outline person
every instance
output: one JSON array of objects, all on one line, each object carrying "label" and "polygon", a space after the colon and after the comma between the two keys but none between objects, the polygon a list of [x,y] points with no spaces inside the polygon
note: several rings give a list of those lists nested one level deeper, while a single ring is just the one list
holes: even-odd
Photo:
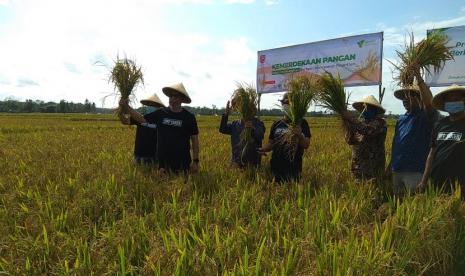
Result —
[{"label": "person", "polygon": [[[147,165],[157,165],[157,132],[156,128],[152,125],[147,123],[141,124],[129,117],[129,120],[126,121],[122,120],[122,123],[125,124],[136,125],[136,132],[134,148],[134,162],[138,164]],[[144,106],[145,113],[144,118],[151,116],[149,114],[160,108],[164,108],[164,104],[156,94],[154,94],[144,99],[139,102]]]},{"label": "person", "polygon": [[450,187],[458,182],[460,184],[463,198],[465,194],[465,107],[465,87],[461,86],[453,85],[434,96],[433,101],[433,107],[439,110],[449,113],[449,116],[439,120],[434,127],[431,142],[431,146],[422,179],[417,188],[423,190],[430,177],[435,187],[440,187],[445,186],[446,191],[450,191]]},{"label": "person", "polygon": [[387,126],[386,122],[382,117],[385,110],[371,94],[352,104],[353,108],[360,112],[362,118],[355,118],[348,110],[342,114],[343,122],[346,128],[346,142],[352,146],[352,151],[351,170],[355,178],[359,180],[365,180],[376,179],[383,174],[385,166],[385,142],[387,130]]},{"label": "person", "polygon": [[[160,170],[177,173],[195,173],[198,171],[199,157],[199,143],[198,134],[199,132],[195,116],[180,105],[183,103],[191,103],[191,99],[182,83],[179,83],[174,85],[165,87],[161,90],[169,99],[169,107],[160,109],[147,115],[144,117],[129,106],[127,102],[123,103],[129,111],[131,118],[141,124],[146,123],[153,124],[156,128],[158,132],[158,140],[157,153]],[[192,159],[190,152],[192,145]]]},{"label": "person", "polygon": [[[272,154],[270,162],[271,171],[274,177],[275,181],[279,183],[293,181],[297,181],[301,178],[303,153],[309,147],[311,135],[310,129],[308,123],[304,118],[296,130],[299,135],[297,150],[292,158],[289,153],[288,147],[282,143],[283,134],[289,131],[289,118],[285,116],[283,118],[274,122],[271,127],[268,143],[258,150],[262,154],[272,151]],[[289,105],[288,94],[286,93],[280,101],[284,110],[289,109]]]},{"label": "person", "polygon": [[386,177],[392,176],[392,180],[393,190],[395,195],[402,196],[405,191],[414,192],[418,183],[421,181],[429,149],[432,130],[435,121],[437,121],[439,114],[433,107],[432,102],[433,97],[429,88],[422,81],[418,87],[413,85],[395,91],[394,95],[397,99],[402,100],[406,113],[400,116],[396,123],[392,146],[391,160],[386,169]]},{"label": "person", "polygon": [[[231,110],[230,101],[227,101],[225,112],[222,116],[219,131],[219,132],[231,136],[231,152],[232,150],[231,164],[235,167],[244,168],[248,166],[259,167],[261,160],[261,156],[256,150],[262,146],[262,141],[264,137],[265,127],[262,121],[255,117],[250,121],[245,122],[240,119],[235,120],[228,124],[228,118]],[[248,127],[252,129],[252,135],[254,139],[254,145],[252,149],[247,152],[243,152],[245,148],[241,144],[241,134],[245,127]]]}]

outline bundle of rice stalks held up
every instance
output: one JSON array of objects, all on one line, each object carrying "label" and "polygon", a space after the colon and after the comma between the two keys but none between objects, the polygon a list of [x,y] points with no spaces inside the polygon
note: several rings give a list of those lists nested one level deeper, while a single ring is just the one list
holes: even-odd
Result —
[{"label": "bundle of rice stalks held up", "polygon": [[314,75],[300,75],[291,77],[287,82],[289,109],[282,109],[289,121],[289,131],[284,133],[278,141],[282,145],[286,148],[290,159],[293,160],[297,151],[301,134],[299,127],[306,114],[311,104],[314,100],[318,90],[318,78]]},{"label": "bundle of rice stalks held up", "polygon": [[[344,89],[344,84],[339,74],[335,78],[331,73],[327,72],[322,75],[319,81],[320,93],[319,91],[318,100],[321,104],[321,106],[337,114],[342,117],[343,113],[347,112],[347,107],[349,99],[349,95],[347,95]],[[346,136],[348,132],[348,127],[345,120],[342,120],[342,125]]]},{"label": "bundle of rice stalks held up", "polygon": [[339,74],[335,78],[331,73],[327,72],[322,75],[319,81],[320,92],[318,96],[318,99],[322,106],[323,107],[331,111],[340,115],[346,111],[347,111],[347,103],[348,99],[345,91],[343,82]]},{"label": "bundle of rice stalks held up", "polygon": [[[134,61],[127,58],[121,58],[117,57],[114,66],[110,72],[109,82],[113,83],[115,91],[120,94],[120,102],[124,102],[128,100],[134,89],[139,85],[144,83],[141,67],[136,65]],[[126,118],[127,110],[123,107],[118,107],[115,112],[120,119],[124,120],[128,119]]]},{"label": "bundle of rice stalks held up", "polygon": [[251,85],[247,84],[237,83],[237,88],[234,93],[231,101],[233,109],[240,113],[241,119],[245,126],[243,130],[240,135],[241,159],[242,162],[245,163],[247,157],[250,152],[255,151],[255,140],[253,136],[253,129],[251,123],[257,112],[258,96],[255,88]]},{"label": "bundle of rice stalks held up", "polygon": [[[443,67],[446,61],[453,59],[453,57],[450,52],[450,47],[447,47],[448,39],[446,35],[439,31],[433,31],[424,39],[415,45],[413,32],[410,36],[410,41],[405,45],[404,52],[396,51],[400,61],[398,65],[391,62],[399,74],[395,78],[402,87],[413,85],[414,81],[414,77],[419,74],[427,72],[429,74],[431,74],[431,67],[435,73],[439,72]],[[423,80],[416,80],[420,82]],[[422,78],[421,75],[418,77]]]}]

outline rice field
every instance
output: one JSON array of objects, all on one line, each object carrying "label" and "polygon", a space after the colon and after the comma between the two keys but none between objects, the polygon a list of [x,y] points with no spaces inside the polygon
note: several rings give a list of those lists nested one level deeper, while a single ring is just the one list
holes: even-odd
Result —
[{"label": "rice field", "polygon": [[[269,156],[264,158],[260,171],[238,171],[229,167],[230,150],[229,137],[218,133],[220,117],[199,116],[201,172],[188,178],[161,176],[151,169],[133,165],[132,156],[135,129],[119,124],[114,116],[105,115],[0,115],[0,274],[13,275],[422,275],[465,275],[465,210],[458,194],[442,195],[430,187],[426,193],[407,197],[401,201],[391,197],[387,183],[359,183],[350,174],[350,148],[345,144],[339,121],[327,118],[307,118],[312,132],[310,147],[304,156],[303,176],[301,182],[282,185],[273,184],[268,170]],[[389,153],[393,132],[391,121],[385,148]],[[264,118],[268,133],[273,118]]]}]

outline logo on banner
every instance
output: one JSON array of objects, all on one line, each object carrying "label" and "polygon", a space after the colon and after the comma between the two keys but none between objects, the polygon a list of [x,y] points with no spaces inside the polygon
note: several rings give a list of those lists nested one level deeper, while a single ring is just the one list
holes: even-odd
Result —
[{"label": "logo on banner", "polygon": [[259,60],[260,63],[263,64],[264,64],[266,59],[266,55],[260,55]]},{"label": "logo on banner", "polygon": [[357,42],[358,46],[360,47],[358,48],[362,48],[365,43],[365,40],[361,40]]}]

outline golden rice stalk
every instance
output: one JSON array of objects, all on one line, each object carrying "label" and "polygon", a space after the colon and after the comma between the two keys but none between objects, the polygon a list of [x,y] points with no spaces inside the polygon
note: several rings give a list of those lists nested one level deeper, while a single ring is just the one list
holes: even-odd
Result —
[{"label": "golden rice stalk", "polygon": [[[319,82],[320,86],[320,91],[318,95],[318,100],[321,104],[321,106],[341,116],[345,111],[346,113],[350,94],[345,92],[344,87],[343,81],[338,73],[335,78],[331,73],[327,72],[322,75]],[[342,122],[342,127],[344,131],[346,136],[348,135],[348,127],[344,119]]]},{"label": "golden rice stalk", "polygon": [[[253,85],[241,83],[237,83],[237,87],[233,94],[231,102],[232,102],[232,108],[240,113],[241,119],[244,124],[247,122],[251,122],[255,116],[257,111],[258,99],[258,95]],[[255,140],[253,136],[253,130],[251,126],[246,125],[240,135],[241,159],[242,163],[246,163],[246,158],[250,152],[255,150]]]},{"label": "golden rice stalk", "polygon": [[[135,62],[127,58],[121,58],[120,59],[118,55],[113,67],[110,72],[109,82],[113,83],[115,91],[120,94],[120,101],[128,100],[130,95],[137,86],[144,83],[143,72],[142,74],[141,66],[137,66]],[[120,106],[116,110],[117,117],[124,118],[127,111],[122,109]]]},{"label": "golden rice stalk", "polygon": [[282,145],[286,148],[290,159],[293,160],[297,151],[300,137],[299,127],[316,95],[318,90],[318,77],[314,75],[300,75],[296,76],[291,76],[286,84],[288,92],[289,109],[282,109],[289,121],[289,131],[284,133],[278,141]]},{"label": "golden rice stalk", "polygon": [[330,73],[326,71],[321,77],[319,81],[320,87],[320,91],[318,95],[318,100],[324,108],[336,113],[341,114],[347,110],[347,103],[348,97],[344,89],[344,85],[342,80],[339,74],[335,77]]},{"label": "golden rice stalk", "polygon": [[424,74],[426,71],[429,75],[432,68],[435,73],[439,72],[443,67],[447,60],[452,60],[453,56],[450,52],[451,47],[447,47],[448,37],[443,33],[439,31],[433,31],[424,39],[415,45],[413,32],[410,35],[410,41],[405,46],[403,51],[396,51],[399,60],[399,64],[395,64],[391,62],[398,74],[394,77],[402,87],[412,85],[414,82],[415,73]]}]

